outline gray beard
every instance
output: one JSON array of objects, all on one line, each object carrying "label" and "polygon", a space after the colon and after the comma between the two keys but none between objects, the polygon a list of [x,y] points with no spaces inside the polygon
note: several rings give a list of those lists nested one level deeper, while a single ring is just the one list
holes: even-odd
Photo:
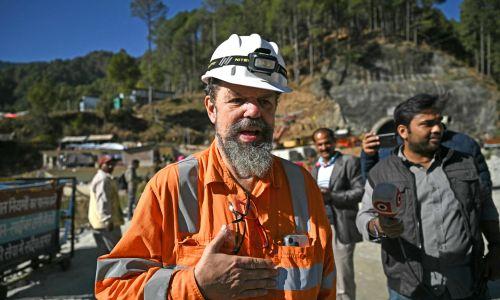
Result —
[{"label": "gray beard", "polygon": [[[229,133],[227,138],[223,139],[219,133],[216,125],[216,135],[218,139],[220,147],[231,165],[239,177],[244,178],[249,178],[253,177],[264,178],[268,173],[272,166],[273,159],[271,154],[272,146],[272,128],[261,119],[243,119],[239,122],[232,125],[229,129]],[[240,130],[250,126],[259,126],[263,139],[261,142],[243,143],[239,141],[237,135]]]}]

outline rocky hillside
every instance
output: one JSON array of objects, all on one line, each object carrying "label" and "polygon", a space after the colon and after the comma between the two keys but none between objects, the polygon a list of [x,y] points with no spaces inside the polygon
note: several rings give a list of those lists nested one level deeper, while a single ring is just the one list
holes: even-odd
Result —
[{"label": "rocky hillside", "polygon": [[498,113],[497,106],[500,99],[500,94],[495,84],[479,77],[476,72],[447,54],[423,47],[417,49],[407,44],[387,44],[374,41],[365,46],[361,56],[349,62],[337,61],[334,65],[343,67],[339,68],[323,67],[321,74],[305,81],[298,93],[282,96],[279,113],[283,115],[298,115],[299,117],[284,137],[289,138],[310,135],[313,129],[319,126],[336,127],[349,127],[356,133],[361,133],[371,129],[373,125],[382,119],[391,116],[393,108],[400,102],[418,93],[450,94],[444,113],[452,117],[450,128],[479,137],[485,134],[498,134]]}]

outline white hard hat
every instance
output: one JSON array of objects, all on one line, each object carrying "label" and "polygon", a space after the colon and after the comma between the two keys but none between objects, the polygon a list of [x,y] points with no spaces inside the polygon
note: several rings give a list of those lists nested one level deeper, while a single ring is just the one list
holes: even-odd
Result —
[{"label": "white hard hat", "polygon": [[228,39],[219,45],[212,55],[211,60],[206,72],[201,78],[204,83],[208,83],[209,78],[215,78],[229,83],[246,86],[275,91],[282,93],[288,93],[293,90],[287,86],[287,73],[285,64],[278,47],[276,43],[264,40],[257,34],[253,34],[249,36],[239,36],[233,33]]}]

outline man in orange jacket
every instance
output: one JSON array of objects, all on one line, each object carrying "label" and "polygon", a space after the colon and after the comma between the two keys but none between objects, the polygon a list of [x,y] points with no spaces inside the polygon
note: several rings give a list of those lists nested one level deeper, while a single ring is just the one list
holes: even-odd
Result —
[{"label": "man in orange jacket", "polygon": [[271,299],[335,299],[335,271],[331,238],[332,233],[324,209],[321,193],[307,170],[270,154],[275,115],[279,94],[292,91],[287,86],[287,75],[284,62],[275,43],[264,40],[257,34],[242,36],[233,34],[216,49],[207,70],[202,79],[207,85],[204,103],[210,120],[215,126],[216,138],[209,148],[161,170],[150,180],[142,195],[128,231],[111,253],[98,259],[95,290],[97,299],[229,299],[257,297]]}]

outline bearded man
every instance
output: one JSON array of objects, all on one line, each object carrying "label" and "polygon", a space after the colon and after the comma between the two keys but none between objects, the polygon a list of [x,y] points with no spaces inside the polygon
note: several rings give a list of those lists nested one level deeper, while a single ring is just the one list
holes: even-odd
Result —
[{"label": "bearded man", "polygon": [[[421,93],[398,105],[393,113],[397,132],[405,144],[395,148],[391,155],[374,166],[369,173],[361,208],[357,217],[357,227],[366,240],[382,242],[382,262],[387,279],[390,299],[486,299],[486,281],[498,279],[500,275],[500,236],[498,214],[487,188],[479,179],[478,170],[473,157],[442,146],[443,127],[441,113],[437,107],[438,97]],[[394,198],[396,205],[383,207],[397,213],[396,217],[388,217],[377,213],[372,204],[373,190],[389,183],[398,188]],[[483,234],[488,244],[488,252],[484,258]]]},{"label": "bearded man", "polygon": [[141,197],[129,230],[111,253],[98,259],[96,278],[96,298],[106,299],[123,297],[153,299],[232,299],[254,297],[269,299],[335,299],[335,272],[332,248],[332,235],[322,202],[321,192],[305,169],[271,155],[272,137],[279,94],[292,91],[287,86],[287,75],[283,59],[276,44],[262,39],[259,35],[241,36],[233,34],[216,49],[207,70],[201,79],[207,84],[204,102],[209,119],[215,126],[215,140],[209,148],[161,170],[150,180]]}]

